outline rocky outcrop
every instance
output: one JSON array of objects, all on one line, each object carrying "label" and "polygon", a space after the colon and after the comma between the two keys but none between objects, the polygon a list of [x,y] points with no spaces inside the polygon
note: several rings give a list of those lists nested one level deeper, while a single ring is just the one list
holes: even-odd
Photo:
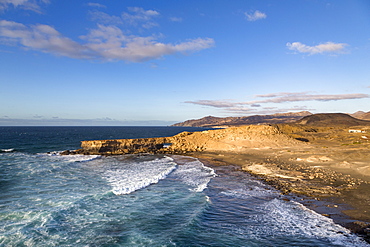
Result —
[{"label": "rocky outcrop", "polygon": [[199,132],[183,132],[171,137],[132,139],[104,140],[82,141],[81,145],[81,149],[74,151],[67,151],[63,154],[73,154],[71,153],[88,154],[115,155],[122,154],[149,153],[158,153],[181,154],[192,152],[207,151],[240,151],[246,148],[257,148],[295,146],[302,143],[280,132],[276,127],[267,125],[248,125],[250,126],[234,127],[225,129],[211,130]]},{"label": "rocky outcrop", "polygon": [[160,153],[183,154],[189,152],[200,151],[203,149],[187,141],[185,137],[194,133],[184,132],[177,135],[170,137],[149,138],[133,139],[100,140],[84,141],[81,142],[81,149],[76,150],[72,151],[66,151],[61,154],[87,154],[92,155],[96,154],[103,155],[117,155],[126,154],[149,153]]},{"label": "rocky outcrop", "polygon": [[167,143],[166,138],[145,138],[143,139],[130,139],[108,140],[84,141],[82,141],[81,146],[84,151],[88,151],[89,153],[98,154],[111,154],[113,155],[118,154],[141,153],[147,152],[149,153],[153,153],[163,149],[165,143]]}]

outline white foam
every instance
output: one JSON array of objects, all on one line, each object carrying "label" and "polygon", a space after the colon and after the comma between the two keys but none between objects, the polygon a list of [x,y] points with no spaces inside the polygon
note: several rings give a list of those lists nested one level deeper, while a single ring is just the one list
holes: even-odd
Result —
[{"label": "white foam", "polygon": [[112,187],[112,192],[117,195],[129,194],[135,191],[146,187],[152,184],[157,183],[162,179],[163,179],[175,169],[177,165],[171,158],[167,157],[163,158],[159,158],[151,161],[136,162],[131,164],[126,164],[119,167],[118,169],[106,171],[103,176],[105,177]]},{"label": "white foam", "polygon": [[310,238],[322,239],[335,245],[344,246],[369,246],[364,240],[353,234],[347,229],[335,223],[332,219],[328,218],[309,209],[300,203],[293,201],[287,201],[276,198],[276,192],[273,190],[268,190],[259,186],[253,186],[248,189],[242,189],[242,188],[221,192],[221,194],[235,198],[251,201],[255,201],[256,198],[263,199],[263,203],[253,208],[257,211],[245,220],[253,222],[256,224],[249,224],[248,227],[234,226],[230,226],[231,229],[239,234],[247,235],[257,239],[263,239],[266,235],[271,236],[283,237],[290,236],[295,237],[300,236]]},{"label": "white foam", "polygon": [[180,165],[176,171],[174,173],[181,181],[190,186],[193,187],[191,190],[197,192],[201,192],[205,189],[206,189],[208,184],[213,177],[217,176],[217,175],[213,169],[205,166],[200,161],[196,159],[195,161],[187,162],[182,165]]},{"label": "white foam", "polygon": [[93,160],[98,158],[102,156],[99,155],[62,155],[61,158],[66,160],[70,162],[85,162]]},{"label": "white foam", "polygon": [[10,149],[0,149],[1,152],[12,152],[16,149],[12,148],[8,148]]},{"label": "white foam", "polygon": [[51,152],[49,153],[41,153],[38,155],[44,155],[48,156],[55,157],[58,159],[64,160],[68,162],[85,162],[93,160],[98,158],[102,156],[98,155],[85,155],[81,154],[67,155],[60,155],[60,152]]},{"label": "white foam", "polygon": [[236,198],[244,199],[259,198],[270,198],[276,196],[277,192],[273,190],[266,190],[265,188],[258,186],[251,186],[250,189],[246,190],[241,188],[233,190],[225,191],[221,192],[221,194],[225,194],[224,195]]},{"label": "white foam", "polygon": [[356,235],[351,234],[349,230],[339,225],[334,223],[332,219],[323,216],[307,208],[300,203],[291,201],[289,202],[283,201],[279,199],[274,199],[264,204],[261,208],[261,214],[256,214],[255,219],[256,223],[267,226],[265,234],[282,235],[289,235],[296,236],[298,235],[320,239],[326,239],[333,244],[345,246],[370,246]]}]

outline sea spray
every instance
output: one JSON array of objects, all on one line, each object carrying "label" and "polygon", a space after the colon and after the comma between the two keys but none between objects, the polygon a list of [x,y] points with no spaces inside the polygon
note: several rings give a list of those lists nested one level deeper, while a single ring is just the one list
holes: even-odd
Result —
[{"label": "sea spray", "polygon": [[112,187],[112,192],[117,195],[129,194],[135,191],[146,187],[152,184],[158,183],[162,179],[163,179],[175,169],[176,165],[171,158],[167,157],[163,158],[159,158],[149,161],[145,161],[137,163],[122,164],[122,166],[117,167],[114,169],[109,169],[105,172],[103,176],[105,177]]},{"label": "sea spray", "polygon": [[213,177],[217,176],[215,172],[212,168],[207,167],[197,159],[192,160],[194,161],[190,161],[186,162],[178,167],[173,173],[173,175],[186,184],[192,187],[190,189],[196,192],[201,192],[205,189],[206,189],[208,184]]}]

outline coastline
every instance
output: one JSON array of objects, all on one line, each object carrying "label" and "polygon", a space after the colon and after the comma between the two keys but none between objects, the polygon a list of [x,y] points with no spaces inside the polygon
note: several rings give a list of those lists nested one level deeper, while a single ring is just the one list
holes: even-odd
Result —
[{"label": "coastline", "polygon": [[295,158],[296,151],[278,149],[250,149],[240,152],[227,151],[215,152],[195,152],[188,155],[197,158],[206,165],[214,166],[225,165],[235,165],[240,167],[240,169],[251,174],[264,182],[277,189],[287,198],[301,203],[310,209],[330,218],[336,223],[341,225],[364,238],[370,244],[370,215],[366,212],[370,212],[370,178],[369,176],[362,176],[356,172],[350,172],[350,170],[339,172],[331,168],[331,165],[336,164],[336,161],[327,159],[324,161],[318,159],[317,162],[309,162],[309,164],[301,162]]},{"label": "coastline", "polygon": [[[130,153],[147,153],[177,155],[188,155],[199,159],[204,163],[211,166],[228,164],[240,167],[240,169],[251,174],[277,189],[284,195],[284,199],[298,201],[309,208],[329,218],[364,238],[370,243],[370,184],[370,143],[367,137],[364,139],[361,133],[352,133],[346,126],[328,127],[318,127],[284,124],[286,125],[251,125],[196,132],[183,132],[171,137],[135,139],[83,141],[80,150],[64,153],[69,154],[79,153],[85,154],[116,155]],[[359,127],[355,129],[363,129]]]}]

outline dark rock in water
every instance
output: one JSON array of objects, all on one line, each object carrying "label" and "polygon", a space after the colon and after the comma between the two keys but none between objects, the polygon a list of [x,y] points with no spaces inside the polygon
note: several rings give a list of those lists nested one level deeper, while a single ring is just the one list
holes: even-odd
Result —
[{"label": "dark rock in water", "polygon": [[60,155],[70,155],[74,153],[69,150],[66,150],[62,152],[61,151]]},{"label": "dark rock in water", "polygon": [[91,153],[87,150],[82,149],[78,149],[76,150],[66,150],[60,153],[60,155],[74,155],[78,154],[89,155],[93,153]]},{"label": "dark rock in water", "polygon": [[370,224],[366,222],[360,221],[352,221],[354,222],[347,223],[346,226],[348,228],[353,232],[360,235],[361,236],[369,243],[370,243]]}]

